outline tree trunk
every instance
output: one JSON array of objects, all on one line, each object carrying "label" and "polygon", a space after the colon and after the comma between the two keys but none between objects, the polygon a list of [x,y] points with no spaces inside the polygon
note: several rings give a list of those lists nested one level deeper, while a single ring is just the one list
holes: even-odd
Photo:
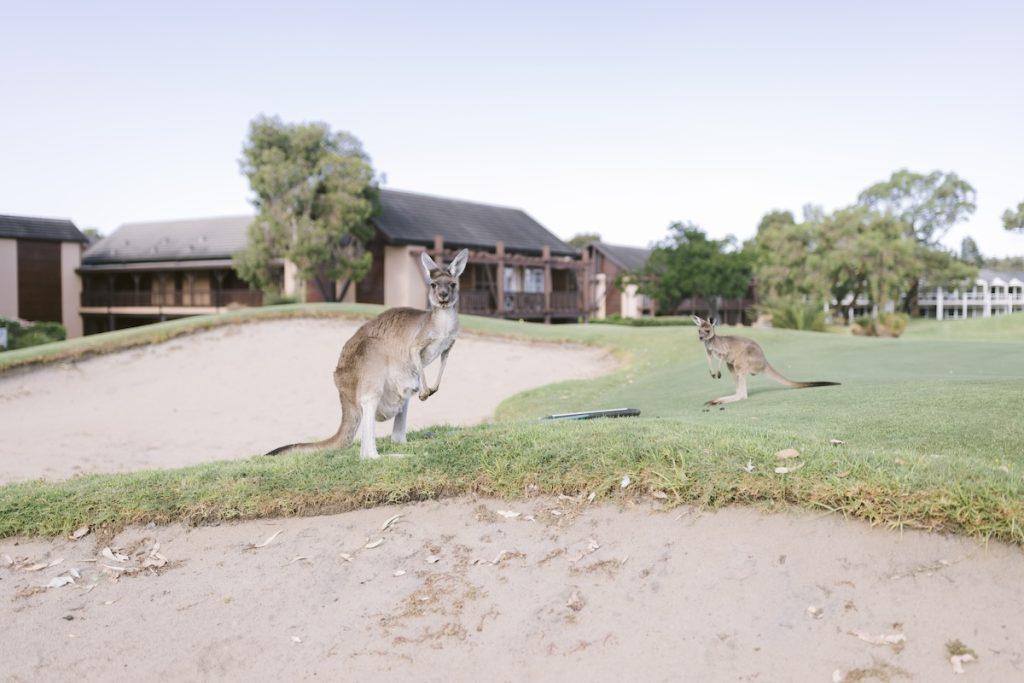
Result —
[{"label": "tree trunk", "polygon": [[352,281],[350,277],[349,279],[346,279],[343,285],[339,296],[337,301],[344,301],[345,297],[350,286]]},{"label": "tree trunk", "polygon": [[336,302],[335,295],[334,281],[325,281],[323,277],[317,275],[315,281],[323,299],[327,302]]}]

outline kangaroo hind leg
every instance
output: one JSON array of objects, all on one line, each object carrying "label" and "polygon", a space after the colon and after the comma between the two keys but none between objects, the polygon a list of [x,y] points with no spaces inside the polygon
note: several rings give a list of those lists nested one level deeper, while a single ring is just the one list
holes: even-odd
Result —
[{"label": "kangaroo hind leg", "polygon": [[746,373],[738,373],[734,375],[736,387],[736,391],[731,395],[714,399],[708,402],[707,405],[720,405],[747,399]]}]

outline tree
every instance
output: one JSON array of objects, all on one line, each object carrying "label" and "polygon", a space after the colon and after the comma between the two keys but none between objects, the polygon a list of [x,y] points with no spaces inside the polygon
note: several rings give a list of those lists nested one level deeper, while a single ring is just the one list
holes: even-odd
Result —
[{"label": "tree", "polygon": [[966,263],[981,267],[984,263],[984,259],[975,241],[969,236],[963,238],[960,251],[960,260]]},{"label": "tree", "polygon": [[743,296],[751,283],[751,257],[749,253],[737,250],[735,239],[711,240],[696,224],[676,222],[670,225],[668,237],[656,246],[644,267],[636,276],[639,291],[655,299],[663,310],[675,310],[683,299],[697,297],[704,299],[711,310],[712,317],[717,316],[718,297],[734,298]]},{"label": "tree", "polygon": [[1005,230],[1012,231],[1024,232],[1024,200],[1017,205],[1016,209],[1008,209],[1001,215]]},{"label": "tree", "polygon": [[[298,276],[304,281],[314,280],[324,299],[330,301],[342,299],[352,282],[362,279],[369,270],[372,256],[363,247],[374,233],[370,221],[378,206],[378,193],[371,164],[358,139],[344,131],[333,132],[326,123],[286,124],[276,117],[259,116],[252,121],[240,164],[242,172],[248,177],[258,213],[250,227],[247,248],[235,257],[235,265],[241,277],[261,289],[271,291],[278,287],[276,261],[284,258],[295,264]],[[339,293],[335,286],[337,280],[344,281]]]},{"label": "tree", "polygon": [[[744,247],[752,261],[760,297],[767,300],[800,300],[811,299],[820,302],[826,298],[827,290],[826,281],[820,269],[815,248],[818,237],[818,224],[810,219],[797,224],[792,212],[775,210],[768,213],[761,219],[755,238]],[[811,211],[805,210],[805,215],[817,215]]]},{"label": "tree", "polygon": [[584,248],[591,243],[602,240],[600,234],[593,232],[583,232],[576,234],[568,240],[568,244],[578,249]]},{"label": "tree", "polygon": [[955,224],[968,218],[976,209],[976,193],[973,187],[954,173],[932,172],[928,174],[921,174],[902,169],[893,173],[889,180],[876,183],[865,190],[858,196],[858,203],[886,214],[893,215],[905,223],[912,237],[929,246],[935,246]]},{"label": "tree", "polygon": [[[893,173],[889,180],[876,183],[862,192],[857,200],[860,204],[898,218],[905,224],[908,236],[912,237],[927,248],[939,248],[939,242],[955,224],[968,218],[976,209],[976,193],[973,187],[954,173],[945,173],[937,170],[925,175],[902,169]],[[915,308],[920,278],[913,275],[902,297],[902,308],[910,313]],[[953,262],[945,261],[954,269],[949,273],[936,273],[943,279],[959,270]]]}]

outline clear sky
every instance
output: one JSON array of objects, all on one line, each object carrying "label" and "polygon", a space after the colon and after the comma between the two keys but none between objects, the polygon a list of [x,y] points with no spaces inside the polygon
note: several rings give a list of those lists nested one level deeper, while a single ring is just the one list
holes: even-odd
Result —
[{"label": "clear sky", "polygon": [[0,11],[0,212],[72,218],[80,226],[110,230],[124,222],[247,212],[247,185],[236,164],[249,119],[262,112],[292,121],[321,120],[359,136],[389,187],[522,207],[560,236],[595,230],[610,241],[640,245],[662,237],[671,220],[693,220],[715,235],[751,236],[763,212],[814,202],[831,209],[852,202],[860,190],[898,168],[954,170],[978,188],[978,212],[946,240],[952,245],[971,233],[987,255],[1024,254],[1024,237],[1003,232],[998,216],[1024,198],[1024,3],[1020,2],[602,2],[190,2],[4,2]]}]

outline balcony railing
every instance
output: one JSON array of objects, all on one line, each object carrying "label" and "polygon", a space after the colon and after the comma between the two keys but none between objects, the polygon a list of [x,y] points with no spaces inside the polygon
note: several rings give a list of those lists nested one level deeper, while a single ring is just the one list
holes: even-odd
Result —
[{"label": "balcony railing", "polygon": [[258,306],[262,304],[262,292],[245,289],[227,289],[225,290],[180,291],[87,291],[82,293],[82,306],[87,307],[213,307],[218,308],[230,305]]},{"label": "balcony railing", "polygon": [[535,292],[505,292],[502,311],[498,311],[491,291],[483,289],[461,290],[459,297],[459,309],[461,313],[488,316],[501,315],[511,317],[542,317],[548,314],[572,316],[580,313],[578,291],[553,291],[550,295],[550,311],[545,311],[545,294]]}]

